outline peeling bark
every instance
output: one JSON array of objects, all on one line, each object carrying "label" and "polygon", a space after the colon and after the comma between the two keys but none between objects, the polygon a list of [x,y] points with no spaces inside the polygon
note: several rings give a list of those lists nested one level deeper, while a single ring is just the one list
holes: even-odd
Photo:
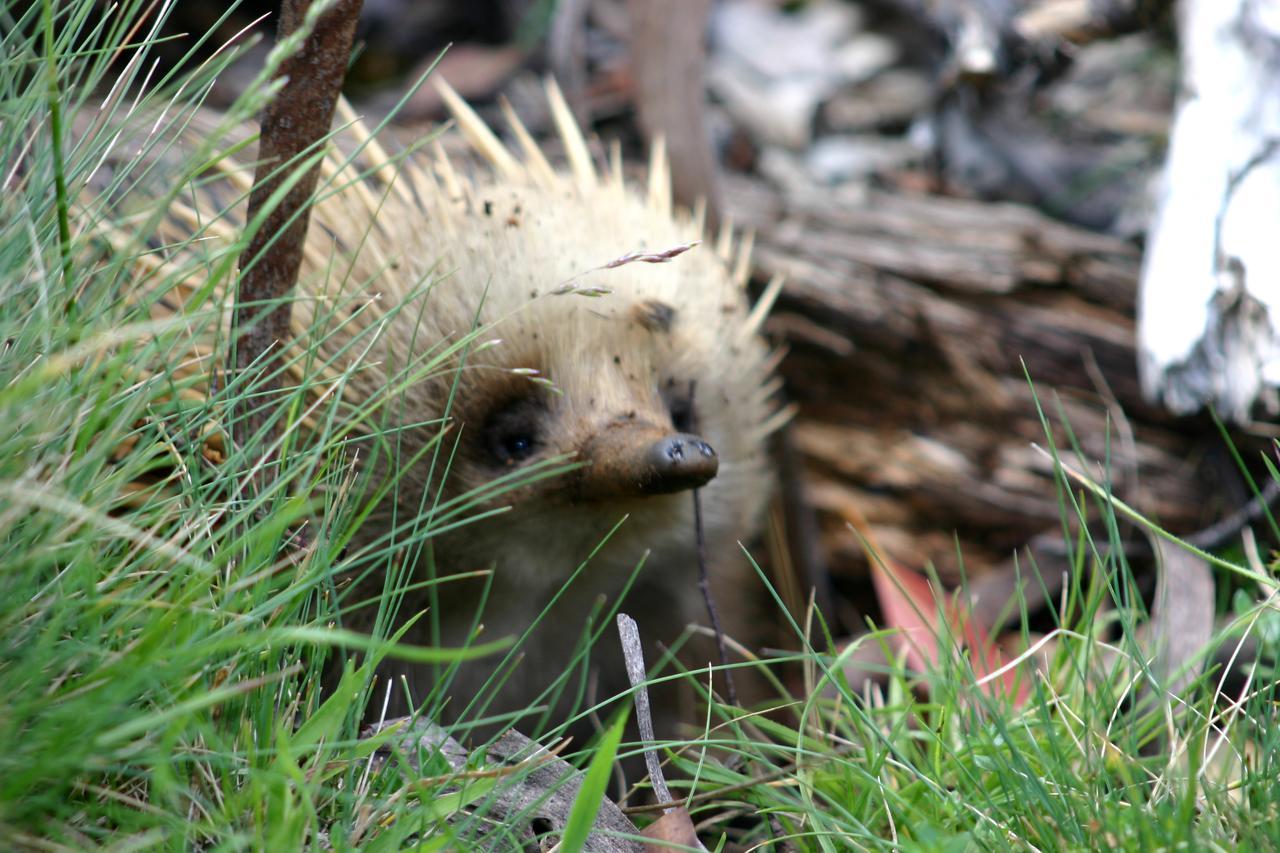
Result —
[{"label": "peeling bark", "polygon": [[1280,221],[1280,7],[1261,0],[1186,0],[1179,9],[1184,93],[1174,122],[1157,215],[1150,234],[1142,276],[1139,322],[1142,381],[1147,395],[1179,413],[1210,406],[1226,417],[1246,423],[1256,402],[1270,415],[1280,411],[1280,257],[1274,241]]}]

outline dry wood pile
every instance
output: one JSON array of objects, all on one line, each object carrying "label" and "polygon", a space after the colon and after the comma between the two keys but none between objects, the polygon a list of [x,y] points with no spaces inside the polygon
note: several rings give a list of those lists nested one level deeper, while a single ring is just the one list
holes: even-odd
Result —
[{"label": "dry wood pile", "polygon": [[785,193],[756,179],[740,178],[726,183],[727,208],[737,221],[756,230],[756,255],[762,274],[785,273],[789,281],[769,328],[790,347],[781,369],[799,411],[791,437],[802,458],[807,493],[820,519],[825,564],[836,576],[860,575],[866,563],[854,535],[845,527],[842,509],[851,501],[870,521],[882,546],[905,564],[935,564],[944,580],[957,581],[961,558],[970,577],[1002,562],[1039,532],[1062,528],[1051,463],[1031,445],[1046,443],[1034,396],[1038,395],[1060,445],[1068,448],[1067,422],[1094,470],[1108,458],[1116,494],[1177,532],[1194,529],[1224,510],[1207,496],[1204,449],[1211,441],[1204,424],[1173,419],[1142,401],[1136,369],[1134,309],[1140,252],[1128,242],[1058,222],[1028,207],[885,190],[841,194]]},{"label": "dry wood pile", "polygon": [[[1176,533],[1197,530],[1241,505],[1248,497],[1217,430],[1208,418],[1175,418],[1143,398],[1138,375],[1135,320],[1147,177],[1160,158],[1173,79],[1153,25],[1135,4],[1117,4],[1115,20],[1094,17],[1089,27],[1029,26],[1017,3],[998,8],[958,1],[927,6],[943,39],[942,68],[909,119],[878,107],[876,82],[920,74],[905,50],[881,52],[882,65],[864,80],[819,84],[806,139],[770,140],[755,132],[752,168],[724,175],[720,188],[725,215],[754,231],[760,277],[784,273],[788,283],[768,328],[789,349],[780,369],[798,411],[786,448],[788,499],[801,492],[816,516],[817,553],[790,548],[809,580],[829,572],[854,606],[869,605],[866,557],[846,519],[861,514],[887,556],[917,569],[932,564],[946,583],[1001,574],[1008,589],[1013,551],[1035,540],[1038,564],[1058,576],[1063,511],[1050,460],[1033,446],[1047,443],[1040,407],[1069,464],[1113,485],[1116,495]],[[804,32],[797,32],[794,68],[771,79],[747,59],[736,67],[765,96],[791,97],[806,73]],[[894,26],[869,20],[844,26],[827,50],[839,58]],[[733,56],[731,19],[721,18],[710,64],[722,77]],[[743,0],[725,6],[754,14],[740,29],[760,28],[769,4]],[[842,126],[834,108],[843,103],[882,118]],[[848,5],[812,3],[812,27],[823,13],[838,19]],[[1235,440],[1246,455],[1261,445],[1241,434]],[[922,12],[911,2],[894,2],[882,4]],[[923,14],[908,25],[926,31]]]}]

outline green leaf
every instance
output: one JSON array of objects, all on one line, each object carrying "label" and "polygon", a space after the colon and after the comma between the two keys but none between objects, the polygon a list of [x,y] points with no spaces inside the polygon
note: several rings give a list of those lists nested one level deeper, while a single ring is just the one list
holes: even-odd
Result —
[{"label": "green leaf", "polygon": [[295,751],[302,752],[312,749],[324,739],[332,740],[337,737],[352,705],[354,692],[364,674],[363,667],[359,672],[349,660],[344,669],[343,675],[337,688],[297,730],[291,739]]},{"label": "green leaf", "polygon": [[591,830],[604,797],[612,766],[618,750],[627,717],[625,710],[618,714],[606,730],[585,774],[582,783],[566,824],[559,850],[571,853],[582,850]]},{"label": "green leaf", "polygon": [[513,638],[504,638],[487,643],[459,648],[443,648],[418,646],[380,641],[367,635],[344,629],[299,626],[279,629],[275,636],[285,641],[352,648],[367,651],[385,652],[386,656],[415,662],[430,663],[448,663],[475,659],[506,649],[514,642]]}]

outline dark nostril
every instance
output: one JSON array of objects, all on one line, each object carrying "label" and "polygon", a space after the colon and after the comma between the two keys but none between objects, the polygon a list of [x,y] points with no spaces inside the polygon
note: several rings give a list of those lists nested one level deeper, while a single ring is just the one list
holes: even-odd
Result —
[{"label": "dark nostril", "polygon": [[684,442],[679,439],[672,439],[667,442],[666,455],[671,461],[676,462],[683,460],[685,453],[685,447]]}]

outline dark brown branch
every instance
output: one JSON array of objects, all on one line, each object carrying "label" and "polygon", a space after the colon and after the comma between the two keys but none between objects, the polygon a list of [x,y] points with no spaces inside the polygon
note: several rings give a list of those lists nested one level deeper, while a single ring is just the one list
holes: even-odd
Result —
[{"label": "dark brown branch", "polygon": [[[300,268],[309,217],[306,207],[318,181],[318,168],[312,167],[296,182],[253,235],[239,262],[241,271],[233,314],[234,345],[230,372],[240,374],[253,365],[260,378],[252,385],[259,401],[247,407],[231,427],[240,445],[247,444],[271,422],[270,413],[275,391],[279,389],[285,347],[290,338],[291,294]],[[350,55],[362,0],[336,0],[318,19],[298,51],[282,64],[281,73],[287,80],[261,117],[260,158],[250,199],[247,221],[253,221],[292,174],[281,166],[300,158],[328,134]],[[283,0],[277,38],[282,41],[303,27],[312,0]],[[270,432],[266,433],[264,445],[270,445]]]}]

